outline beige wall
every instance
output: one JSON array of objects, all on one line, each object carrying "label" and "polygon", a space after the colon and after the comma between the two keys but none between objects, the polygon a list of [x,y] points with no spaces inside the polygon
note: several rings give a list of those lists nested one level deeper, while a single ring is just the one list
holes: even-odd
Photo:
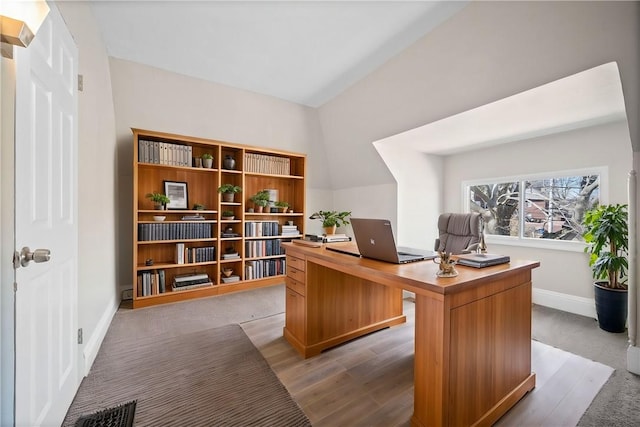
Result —
[{"label": "beige wall", "polygon": [[[372,145],[376,141],[521,92],[608,62],[616,61],[620,69],[632,141],[638,145],[638,71],[640,67],[638,44],[640,37],[640,7],[638,2],[471,2],[467,7],[429,34],[343,93],[318,109],[327,152],[341,152],[329,165],[333,188],[339,191],[343,204],[335,207],[342,210],[363,209],[357,197],[362,185],[377,186],[382,192],[385,184],[394,184],[395,180]],[[483,169],[472,167],[470,171],[495,175],[507,174],[511,167],[503,162],[515,148],[500,147],[486,151],[493,156],[475,156],[484,151],[446,159],[440,177],[436,177],[441,191],[433,191],[432,180],[427,183],[423,194],[415,194],[415,202],[390,194],[363,203],[380,203],[378,210],[394,216],[396,205],[399,210],[410,210],[422,205],[432,206],[424,217],[432,221],[432,207],[457,210],[461,202],[460,180],[470,176],[458,170],[464,159],[482,158],[485,162]],[[548,264],[569,266],[573,269],[553,268],[533,285],[567,294],[581,302],[590,295],[588,268],[583,266],[580,253],[531,253]],[[578,150],[581,164],[597,164],[607,166],[615,173],[626,174],[631,166],[631,146],[627,135],[627,146],[615,145],[623,153],[613,152],[601,157],[600,148],[591,148],[584,139]],[[428,248],[432,246],[433,233],[410,233],[416,224],[398,223],[399,243]],[[560,158],[545,158],[537,166],[540,172],[578,167]],[[575,268],[579,269],[580,280],[587,279],[587,285],[572,285]],[[574,150],[576,141],[567,142],[566,149]],[[591,142],[601,146],[606,138]],[[428,159],[413,159],[426,165]],[[617,196],[611,201],[626,200]],[[412,215],[413,222],[419,220],[417,215]]]},{"label": "beige wall", "polygon": [[286,101],[188,77],[127,61],[111,58],[110,64],[116,120],[118,191],[118,284],[124,288],[132,286],[132,141],[131,127],[202,137],[256,146],[276,148],[308,154],[308,200],[314,200],[314,191],[321,192],[328,187],[328,176],[325,170],[326,160],[316,110]]},{"label": "beige wall", "polygon": [[119,251],[116,242],[116,216],[117,204],[115,163],[116,165],[115,122],[107,55],[97,25],[86,2],[58,2],[59,9],[77,45],[79,53],[79,74],[83,75],[85,89],[78,93],[78,202],[79,228],[78,247],[79,253],[78,276],[78,327],[83,328],[84,343],[79,354],[83,359],[80,366],[89,367],[93,361],[112,318],[120,302],[120,293],[116,285],[116,255]]},{"label": "beige wall", "polygon": [[[439,27],[336,98],[319,108],[326,152],[339,153],[329,165],[333,188],[346,188],[395,182],[372,146],[372,142],[506,97],[611,61],[616,61],[620,69],[630,122],[632,141],[640,145],[637,134],[640,56],[638,45],[640,37],[640,7],[638,2],[490,2],[478,1],[470,4]],[[367,165],[366,170],[357,165]]]}]

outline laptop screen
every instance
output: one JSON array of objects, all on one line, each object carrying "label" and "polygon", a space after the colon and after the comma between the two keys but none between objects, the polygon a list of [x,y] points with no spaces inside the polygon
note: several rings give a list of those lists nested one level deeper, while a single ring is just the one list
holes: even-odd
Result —
[{"label": "laptop screen", "polygon": [[388,219],[351,218],[350,220],[359,252],[364,257],[394,263],[401,263],[424,260],[425,256],[421,254],[407,254],[399,255],[395,241],[391,223]]}]

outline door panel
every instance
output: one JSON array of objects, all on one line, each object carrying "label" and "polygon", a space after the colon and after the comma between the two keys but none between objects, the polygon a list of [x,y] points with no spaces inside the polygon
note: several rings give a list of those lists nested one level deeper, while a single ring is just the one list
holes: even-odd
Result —
[{"label": "door panel", "polygon": [[51,258],[49,262],[35,264],[16,270],[16,426],[60,425],[79,385],[77,343],[77,98],[74,79],[77,74],[77,49],[54,4],[50,4],[51,11],[31,45],[26,49],[16,49],[16,122],[15,231],[17,251],[24,247],[51,249]]}]

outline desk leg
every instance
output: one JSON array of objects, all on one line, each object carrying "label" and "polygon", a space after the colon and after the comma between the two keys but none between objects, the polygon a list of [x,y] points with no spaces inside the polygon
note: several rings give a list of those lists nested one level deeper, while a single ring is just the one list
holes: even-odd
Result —
[{"label": "desk leg", "polygon": [[448,336],[449,322],[445,315],[444,300],[437,297],[433,298],[417,294],[415,298],[415,339],[414,372],[414,411],[411,421],[412,426],[438,426],[447,425],[447,415],[444,410],[448,393],[448,380],[446,382],[448,366],[448,341],[444,338]]}]

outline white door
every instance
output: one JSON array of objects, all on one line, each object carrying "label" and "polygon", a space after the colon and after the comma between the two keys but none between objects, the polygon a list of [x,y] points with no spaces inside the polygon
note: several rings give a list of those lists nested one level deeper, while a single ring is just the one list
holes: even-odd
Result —
[{"label": "white door", "polygon": [[77,121],[77,49],[71,36],[54,4],[50,4],[51,11],[28,49],[15,49],[16,72],[15,199],[15,228],[16,250],[20,251],[24,247],[50,249],[50,262],[34,263],[16,269],[16,347],[15,422],[17,426],[55,426],[60,425],[79,385],[77,357]]}]

